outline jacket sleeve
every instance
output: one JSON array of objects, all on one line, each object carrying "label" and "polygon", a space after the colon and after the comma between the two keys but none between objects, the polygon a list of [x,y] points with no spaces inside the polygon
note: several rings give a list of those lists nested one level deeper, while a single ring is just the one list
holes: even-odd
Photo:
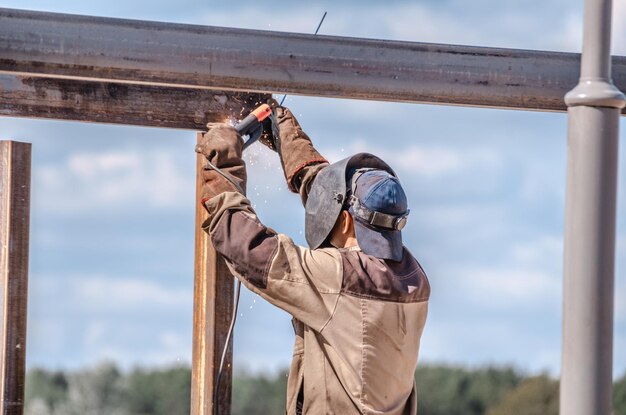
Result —
[{"label": "jacket sleeve", "polygon": [[279,155],[289,190],[295,193],[299,193],[304,204],[306,204],[309,189],[316,175],[328,162],[317,150],[313,145],[308,135],[303,130],[297,119],[288,108],[280,106],[276,100],[271,99],[267,102],[272,108],[273,116],[272,129],[276,142],[276,149]]},{"label": "jacket sleeve", "polygon": [[274,305],[284,310],[316,331],[321,331],[332,316],[340,292],[342,280],[342,263],[339,252],[335,248],[311,250],[297,245],[286,235],[278,234],[261,223],[245,197],[239,193],[227,192],[205,203],[210,216],[203,226],[210,236],[216,250],[223,255],[229,268],[242,283]]},{"label": "jacket sleeve", "polygon": [[322,162],[320,163],[306,166],[300,169],[294,178],[293,182],[295,187],[301,198],[303,205],[305,206],[308,199],[308,195],[311,187],[319,171],[328,166],[329,162]]}]

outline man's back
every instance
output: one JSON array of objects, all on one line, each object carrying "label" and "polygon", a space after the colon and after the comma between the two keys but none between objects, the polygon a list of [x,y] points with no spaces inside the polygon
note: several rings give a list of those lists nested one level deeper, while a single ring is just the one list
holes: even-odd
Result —
[{"label": "man's back", "polygon": [[[352,413],[395,414],[414,413],[415,399],[409,399],[414,387],[413,380],[421,336],[426,319],[430,288],[425,274],[415,259],[406,250],[402,261],[396,263],[381,260],[363,253],[359,250],[338,250],[342,261],[341,294],[338,298],[331,318],[319,333],[303,325],[303,347],[297,344],[295,349],[302,351],[303,362],[302,375],[290,374],[312,382],[304,382],[304,413],[326,413],[347,414]],[[327,386],[322,389],[318,388],[319,383]]]}]

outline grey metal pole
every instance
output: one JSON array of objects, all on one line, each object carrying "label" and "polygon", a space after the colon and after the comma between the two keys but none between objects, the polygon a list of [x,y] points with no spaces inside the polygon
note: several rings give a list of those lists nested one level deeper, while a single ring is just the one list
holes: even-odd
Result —
[{"label": "grey metal pole", "polygon": [[610,46],[612,0],[586,0],[583,47],[580,83],[564,97],[568,108],[568,162],[565,231],[562,361],[560,395],[560,415],[607,415],[611,414],[615,232],[618,136],[620,109],[626,105],[626,97],[612,84]]}]

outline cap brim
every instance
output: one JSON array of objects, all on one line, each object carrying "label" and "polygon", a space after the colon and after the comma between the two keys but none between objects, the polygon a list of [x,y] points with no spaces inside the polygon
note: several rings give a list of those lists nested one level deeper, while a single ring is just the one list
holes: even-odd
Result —
[{"label": "cap brim", "polygon": [[360,248],[365,253],[383,259],[389,259],[395,261],[401,261],[403,254],[403,248],[401,231],[397,230],[382,230],[374,229],[354,219],[356,237]]}]

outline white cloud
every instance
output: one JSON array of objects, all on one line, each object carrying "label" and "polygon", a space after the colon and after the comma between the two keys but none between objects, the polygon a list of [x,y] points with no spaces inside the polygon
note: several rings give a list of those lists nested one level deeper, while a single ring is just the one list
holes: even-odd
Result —
[{"label": "white cloud", "polygon": [[[557,312],[560,308],[562,293],[562,276],[563,244],[560,236],[544,234],[522,242],[511,240],[504,242],[498,258],[479,262],[475,265],[470,265],[473,259],[467,258],[452,266],[446,266],[441,272],[446,289],[455,298],[461,296],[475,307],[477,311],[497,310],[510,315],[538,310]],[[490,247],[503,237],[497,234],[489,236],[482,244]],[[473,248],[484,257],[484,248]],[[507,228],[503,228],[504,234],[507,235]],[[478,240],[476,236],[472,240]],[[453,281],[453,285],[448,285]]]},{"label": "white cloud", "polygon": [[[38,308],[44,304],[34,304],[32,301],[45,298],[54,298],[49,296],[52,292],[46,292],[46,296],[43,298],[33,294],[33,284],[29,281],[29,302],[28,307],[27,342],[28,364],[38,365],[37,360],[45,360],[53,357],[60,358],[62,353],[46,353],[46,351],[62,351],[64,348],[68,339],[72,338],[72,333],[68,332],[68,328],[63,319],[56,319],[42,313],[41,314],[45,318],[35,318],[40,315]],[[33,357],[35,361],[31,362]]]},{"label": "white cloud", "polygon": [[110,278],[103,276],[94,276],[84,277],[70,277],[67,282],[70,286],[70,291],[75,300],[83,307],[100,311],[109,310],[126,310],[153,309],[161,307],[187,307],[192,301],[193,293],[185,288],[171,288],[153,281],[137,278]]},{"label": "white cloud", "polygon": [[161,366],[173,364],[184,364],[189,365],[191,360],[191,337],[185,338],[178,333],[166,330],[157,332],[150,336],[142,346],[141,352],[136,355],[129,353],[130,345],[115,341],[115,336],[119,334],[119,328],[112,324],[106,324],[97,339],[89,339],[89,332],[98,329],[98,323],[92,323],[88,325],[87,333],[83,335],[84,349],[88,354],[80,357],[85,360],[81,362],[72,362],[72,366],[78,367],[102,361],[112,361],[121,368],[125,370],[138,366]]},{"label": "white cloud", "polygon": [[107,327],[107,323],[101,320],[97,320],[90,323],[87,328],[83,334],[83,343],[86,348],[90,348],[101,347],[102,344],[106,343],[110,329]]},{"label": "white cloud", "polygon": [[[539,326],[530,316],[527,321],[521,321],[513,315],[504,315],[512,318],[470,320],[471,310],[463,310],[462,315],[455,319],[448,317],[444,319],[434,319],[434,311],[430,311],[420,348],[420,364],[437,362],[452,364],[477,366],[494,365],[514,365],[525,371],[540,371],[549,370],[553,375],[558,375],[560,362],[560,350],[558,342],[558,335],[560,331],[560,324],[556,324],[554,332],[549,335],[537,330]],[[519,362],[525,363],[520,367]]]},{"label": "white cloud", "polygon": [[457,271],[454,280],[457,281],[459,292],[471,302],[481,307],[485,310],[491,309],[510,310],[515,307],[522,309],[533,309],[539,307],[552,307],[555,303],[560,305],[561,291],[561,280],[559,275],[552,275],[538,269],[512,268],[467,268]]},{"label": "white cloud", "polygon": [[457,170],[463,165],[463,157],[457,152],[453,151],[449,148],[421,148],[416,146],[412,146],[407,149],[396,154],[392,163],[402,169],[427,176],[436,176]]},{"label": "white cloud", "polygon": [[[581,3],[578,8],[564,12],[563,25],[563,29],[552,34],[553,42],[558,50],[578,52],[582,51],[583,33],[583,8]],[[613,0],[612,39],[612,54],[617,55],[626,55],[626,0]]]},{"label": "white cloud", "polygon": [[60,276],[34,276],[33,280],[36,285],[31,288],[33,297],[53,297],[64,298],[63,305],[70,308],[67,310],[91,313],[95,311],[99,313],[114,312],[130,312],[144,310],[159,310],[163,308],[179,310],[189,308],[193,301],[193,291],[188,287],[177,286],[173,287],[161,282],[144,278],[97,275],[64,275]]},{"label": "white cloud", "polygon": [[579,52],[582,50],[583,31],[583,26],[582,7],[581,10],[572,11],[564,15],[564,29],[554,35],[555,39],[554,42],[558,49],[566,51]]},{"label": "white cloud", "polygon": [[[48,365],[52,355],[56,366],[73,368],[103,360],[113,360],[125,369],[138,364],[157,365],[182,362],[188,364],[191,354],[191,324],[193,297],[192,289],[137,277],[124,278],[99,275],[43,276],[35,275],[31,280],[30,295],[32,302],[29,312],[29,366]],[[56,299],[53,303],[49,302],[51,298]]]},{"label": "white cloud", "polygon": [[563,256],[563,241],[562,237],[548,235],[544,235],[529,242],[515,243],[512,248],[512,258],[515,263],[522,264],[529,266],[540,266],[544,269],[554,269],[555,264],[561,265]]},{"label": "white cloud", "polygon": [[320,33],[341,36],[388,39],[407,41],[532,49],[576,51],[580,49],[581,38],[572,23],[580,19],[582,4],[538,2],[523,8],[515,7],[470,5],[466,2],[449,2],[445,8],[435,3],[396,2],[392,5],[373,3],[355,9],[354,4],[335,4],[326,8],[321,5],[311,5],[273,10],[248,6],[241,7],[235,15],[229,10],[214,9],[200,20],[204,23],[212,25],[305,33],[313,32],[324,10],[330,11]]},{"label": "white cloud", "polygon": [[180,334],[182,333],[166,330],[159,333],[157,342],[154,349],[147,354],[145,358],[148,362],[164,362],[189,363],[191,356],[191,337],[185,337]]},{"label": "white cloud", "polygon": [[[491,3],[470,3],[458,1],[446,3],[446,8],[436,2],[395,2],[391,5],[373,2],[362,7],[355,8],[354,4],[308,5],[271,10],[262,7],[244,6],[235,13],[230,10],[214,8],[199,19],[199,23],[222,26],[307,33],[313,32],[324,10],[329,12],[320,33],[332,35],[439,43],[520,48],[580,52],[582,44],[583,2],[526,1],[521,8],[512,4],[504,6]],[[613,53],[626,56],[626,0],[613,0]]]},{"label": "white cloud", "polygon": [[530,205],[545,204],[545,200],[557,200],[564,205],[566,182],[566,170],[565,161],[562,154],[549,161],[543,160],[541,162],[529,161],[525,161],[525,165],[523,168],[523,176],[519,185],[519,193],[523,201]]},{"label": "white cloud", "polygon": [[498,169],[502,166],[501,156],[493,150],[481,148],[467,150],[450,146],[409,145],[399,148],[395,145],[394,148],[374,146],[370,144],[372,140],[363,138],[354,140],[345,143],[345,147],[338,148],[334,147],[322,149],[327,158],[333,162],[358,152],[368,152],[379,156],[400,173],[412,176],[417,175],[426,178],[434,179],[449,174],[466,174],[469,170]]},{"label": "white cloud", "polygon": [[[103,153],[87,152],[70,154],[63,162],[43,165],[34,169],[35,179],[35,199],[41,203],[41,209],[51,210],[59,212],[74,212],[134,205],[138,206],[158,208],[175,208],[192,205],[194,199],[195,183],[195,175],[192,169],[180,167],[179,162],[171,155],[162,150],[151,150],[143,152],[136,150],[111,150]],[[188,163],[194,163],[193,158],[189,156]]]},{"label": "white cloud", "polygon": [[[451,203],[440,202],[440,203],[435,202],[431,207],[418,207],[421,218],[422,217],[424,224],[440,232],[445,232],[451,242],[471,241],[472,246],[475,242],[476,238],[480,238],[492,240],[507,229],[504,222],[505,218],[503,213],[504,206],[493,203],[482,203],[473,201],[463,202],[452,201]],[[477,222],[480,222],[480,231],[469,235],[464,232],[477,229]]]},{"label": "white cloud", "polygon": [[134,168],[140,161],[137,154],[129,153],[116,153],[112,152],[103,154],[76,154],[71,156],[67,164],[71,172],[84,177],[89,178],[97,177],[102,174],[114,173],[120,170],[126,170]]}]

